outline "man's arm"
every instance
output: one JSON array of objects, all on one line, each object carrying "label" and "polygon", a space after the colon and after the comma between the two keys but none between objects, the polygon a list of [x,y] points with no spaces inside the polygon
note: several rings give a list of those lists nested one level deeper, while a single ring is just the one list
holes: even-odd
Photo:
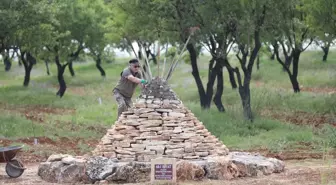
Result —
[{"label": "man's arm", "polygon": [[136,77],[135,77],[131,74],[126,77],[126,78],[131,81],[135,83],[139,84],[144,81],[141,80],[143,79],[140,79]]}]

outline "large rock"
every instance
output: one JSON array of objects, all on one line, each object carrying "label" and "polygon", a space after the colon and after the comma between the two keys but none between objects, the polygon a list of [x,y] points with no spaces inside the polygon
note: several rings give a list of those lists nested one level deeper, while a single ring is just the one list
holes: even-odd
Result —
[{"label": "large rock", "polygon": [[44,180],[48,182],[57,183],[74,183],[86,181],[87,177],[85,175],[84,170],[85,166],[82,164],[66,164],[60,161],[55,161],[57,162],[44,162],[39,165],[38,171],[38,175]]},{"label": "large rock", "polygon": [[180,161],[176,163],[177,167],[177,171],[176,172],[178,181],[179,180],[200,180],[204,178],[205,174],[205,172],[202,166],[197,164],[198,163],[194,163],[187,161]]},{"label": "large rock", "polygon": [[146,182],[150,180],[151,165],[150,163],[136,162],[132,162],[124,165],[119,166],[115,172],[106,178],[107,181],[115,183],[131,183]]},{"label": "large rock", "polygon": [[278,173],[284,171],[285,166],[284,162],[274,158],[267,158],[258,154],[254,154],[243,152],[232,152],[230,153],[231,157],[231,161],[237,166],[239,172],[239,176],[243,177],[244,176],[249,176],[268,175],[274,173]]},{"label": "large rock", "polygon": [[85,172],[91,182],[95,182],[98,181],[103,180],[110,175],[116,171],[118,165],[116,161],[118,160],[109,158],[104,157],[99,156],[95,157],[92,157],[88,159],[86,166],[86,172]]},{"label": "large rock", "polygon": [[225,180],[230,180],[238,176],[238,170],[234,164],[232,162],[229,157],[217,157],[215,158],[208,158],[208,161],[204,163],[204,168],[206,172],[206,176],[208,179]]}]

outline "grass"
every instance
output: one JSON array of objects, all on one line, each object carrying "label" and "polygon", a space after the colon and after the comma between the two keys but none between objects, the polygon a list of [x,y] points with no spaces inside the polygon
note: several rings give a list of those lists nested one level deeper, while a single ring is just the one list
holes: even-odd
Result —
[{"label": "grass", "polygon": [[[68,88],[64,97],[60,98],[55,96],[58,87],[56,65],[50,65],[51,75],[46,75],[44,63],[40,63],[33,68],[30,87],[22,87],[23,77],[22,69],[15,64],[10,72],[4,72],[4,68],[0,68],[0,109],[2,113],[0,117],[0,136],[6,138],[14,140],[22,137],[44,136],[55,139],[62,138],[79,138],[78,148],[83,151],[90,151],[90,147],[84,143],[88,140],[98,140],[105,134],[107,129],[116,121],[117,107],[112,95],[112,90],[118,79],[121,71],[127,64],[127,57],[110,64],[102,64],[107,74],[106,78],[102,78],[92,62],[75,63],[74,68],[76,73],[76,77],[71,77],[68,71],[64,72]],[[335,116],[336,110],[336,94],[308,92],[304,91],[298,94],[294,94],[291,89],[291,85],[287,74],[283,71],[277,61],[271,61],[266,57],[261,57],[260,70],[254,69],[251,84],[251,94],[252,108],[256,118],[252,124],[243,120],[241,103],[237,90],[233,90],[229,84],[228,75],[224,69],[224,93],[222,99],[227,112],[223,113],[218,112],[214,106],[209,110],[201,110],[199,102],[198,91],[191,73],[191,68],[189,64],[180,63],[169,82],[173,89],[184,103],[206,126],[208,130],[218,137],[231,149],[241,149],[245,150],[263,147],[276,152],[296,148],[298,142],[310,143],[314,150],[322,151],[325,143],[330,147],[336,147],[334,127],[328,126],[318,129],[308,125],[295,125],[287,122],[283,122],[270,116],[262,116],[265,109],[276,113],[289,112],[294,113],[300,111],[310,114]],[[303,87],[326,88],[336,88],[336,52],[331,50],[328,62],[324,63],[320,61],[322,56],[320,52],[310,51],[303,53],[299,66],[299,82]],[[206,85],[209,56],[202,56],[198,64],[204,85]],[[43,118],[43,122],[27,119],[23,113],[15,109],[24,108],[26,113],[31,113]],[[51,109],[59,109],[58,113],[35,112],[36,105]],[[152,66],[153,74],[157,74],[156,67]],[[98,98],[102,99],[102,104],[99,104]],[[135,95],[139,94],[138,88]],[[75,110],[73,113],[68,110]],[[232,62],[237,65],[236,61]]]}]

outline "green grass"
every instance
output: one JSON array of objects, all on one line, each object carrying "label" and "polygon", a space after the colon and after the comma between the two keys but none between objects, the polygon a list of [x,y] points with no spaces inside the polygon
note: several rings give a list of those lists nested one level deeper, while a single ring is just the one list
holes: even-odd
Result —
[{"label": "green grass", "polygon": [[[30,87],[22,87],[23,77],[23,70],[14,63],[12,71],[6,72],[0,67],[0,109],[2,113],[0,117],[0,136],[11,139],[36,136],[44,136],[55,139],[64,137],[81,139],[77,146],[83,151],[91,150],[84,142],[89,139],[100,139],[116,120],[117,107],[112,94],[112,90],[118,79],[122,69],[127,66],[127,58],[117,59],[116,63],[108,64],[102,64],[107,74],[106,78],[102,78],[92,62],[75,63],[74,67],[76,74],[75,78],[70,76],[68,70],[64,73],[68,88],[64,97],[60,98],[55,95],[58,87],[56,65],[50,65],[51,75],[46,75],[44,63],[40,63],[33,68]],[[219,113],[214,105],[208,110],[201,110],[199,102],[198,91],[191,73],[191,68],[189,64],[180,63],[169,82],[173,89],[188,108],[206,125],[207,129],[220,139],[231,149],[249,149],[265,147],[273,151],[281,151],[297,147],[297,143],[309,143],[314,146],[314,150],[322,151],[322,146],[326,143],[331,147],[336,147],[334,127],[326,126],[320,129],[304,126],[299,126],[282,122],[271,117],[264,117],[260,115],[266,110],[278,112],[294,112],[301,111],[311,114],[321,115],[326,114],[336,117],[336,94],[305,92],[294,94],[287,74],[282,69],[278,61],[271,61],[266,57],[261,57],[260,70],[254,69],[251,84],[251,95],[252,109],[255,115],[254,123],[247,122],[243,119],[241,102],[237,91],[231,88],[226,70],[224,70],[224,93],[222,97],[226,112]],[[331,51],[328,62],[324,63],[320,62],[321,52],[306,52],[302,55],[299,68],[299,82],[303,87],[326,88],[336,88],[336,51]],[[37,105],[52,109],[59,108],[59,112],[50,114],[42,113],[44,119],[43,123],[29,120],[16,109],[20,108],[35,114],[34,109]],[[202,56],[198,63],[204,86],[206,85],[209,56]],[[230,56],[234,67],[238,64],[234,57]],[[157,67],[152,65],[153,74],[157,75]],[[102,104],[98,104],[98,98],[102,98]],[[75,109],[74,114],[68,111]],[[135,96],[139,94],[138,88]],[[166,67],[166,72],[169,65],[169,62]]]}]

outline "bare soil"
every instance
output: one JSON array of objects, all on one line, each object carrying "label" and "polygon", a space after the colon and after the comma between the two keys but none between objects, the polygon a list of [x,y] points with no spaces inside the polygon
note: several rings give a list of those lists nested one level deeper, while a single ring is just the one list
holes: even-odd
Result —
[{"label": "bare soil", "polygon": [[270,117],[277,120],[298,125],[307,125],[312,126],[317,128],[321,128],[324,124],[329,124],[336,127],[336,119],[335,115],[321,114],[314,114],[302,111],[291,112],[279,111],[268,109],[264,109],[266,110],[261,111],[261,116]]},{"label": "bare soil", "polygon": [[[231,185],[243,185],[247,184],[252,185],[303,185],[332,184],[336,184],[336,165],[335,161],[327,162],[329,161],[315,160],[309,160],[299,161],[286,161],[286,168],[283,173],[268,175],[270,176],[249,177],[241,178],[233,180],[228,181],[218,180],[207,180],[195,182],[179,182],[179,184],[184,185],[220,185],[224,184]],[[54,183],[47,183],[39,178],[37,174],[38,167],[38,163],[30,163],[26,165],[27,169],[22,176],[16,179],[12,179],[7,176],[5,172],[5,164],[0,164],[0,184],[23,185],[41,184],[50,185]],[[141,183],[136,184],[140,185]]]}]

